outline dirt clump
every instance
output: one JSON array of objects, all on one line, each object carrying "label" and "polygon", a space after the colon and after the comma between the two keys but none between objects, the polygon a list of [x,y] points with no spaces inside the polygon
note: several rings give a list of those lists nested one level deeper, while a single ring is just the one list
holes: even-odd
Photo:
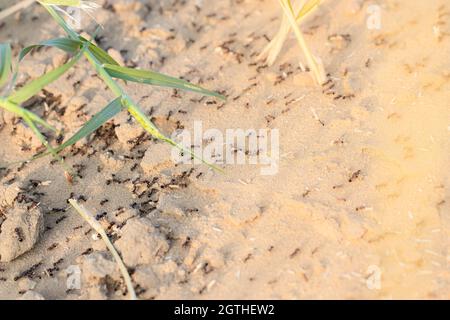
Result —
[{"label": "dirt clump", "polygon": [[122,229],[122,237],[114,243],[121,253],[125,264],[131,267],[143,264],[151,264],[157,262],[169,249],[169,244],[163,235],[158,232],[149,219],[145,218],[133,218],[128,221],[126,225]]},{"label": "dirt clump", "polygon": [[44,230],[44,217],[42,212],[38,206],[34,206],[30,208],[23,204],[15,204],[14,207],[9,208],[4,215],[5,219],[0,227],[0,262],[10,262],[32,249],[38,241]]}]

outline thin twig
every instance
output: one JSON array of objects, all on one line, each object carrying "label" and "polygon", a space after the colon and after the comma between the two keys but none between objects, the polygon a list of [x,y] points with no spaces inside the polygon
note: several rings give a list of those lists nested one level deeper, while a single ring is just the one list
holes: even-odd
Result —
[{"label": "thin twig", "polygon": [[128,290],[130,298],[130,300],[138,300],[132,284],[131,278],[126,267],[123,262],[120,256],[109,239],[106,233],[98,221],[81,205],[74,199],[70,199],[69,202],[76,210],[94,229],[100,235],[113,256],[120,269]]},{"label": "thin twig", "polygon": [[0,11],[0,21],[17,12],[31,5],[36,1],[34,0],[24,0],[4,10]]}]

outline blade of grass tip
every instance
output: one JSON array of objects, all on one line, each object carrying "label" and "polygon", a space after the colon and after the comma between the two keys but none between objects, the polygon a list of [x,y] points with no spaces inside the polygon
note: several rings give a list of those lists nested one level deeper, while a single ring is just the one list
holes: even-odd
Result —
[{"label": "blade of grass tip", "polygon": [[[83,125],[75,134],[62,144],[53,150],[58,153],[78,142],[80,140],[93,133],[107,121],[117,115],[122,109],[121,97],[115,99]],[[30,161],[38,159],[46,156],[52,153],[49,152],[43,152],[31,157]]]},{"label": "blade of grass tip", "polygon": [[58,38],[54,39],[48,40],[35,45],[32,45],[22,49],[19,55],[19,62],[23,60],[25,56],[31,52],[32,50],[46,46],[47,47],[54,47],[64,51],[68,53],[76,53],[80,49],[82,45],[82,41],[75,40],[68,38]]},{"label": "blade of grass tip", "polygon": [[209,163],[200,157],[199,157],[191,150],[187,149],[182,146],[178,144],[173,140],[166,136],[162,134],[144,113],[140,109],[135,106],[129,107],[130,102],[123,98],[122,102],[125,108],[127,108],[129,112],[141,125],[144,129],[154,137],[171,145],[177,148],[181,151],[189,154],[203,163],[212,168],[218,171],[224,173],[223,169],[213,164]]},{"label": "blade of grass tip", "polygon": [[226,100],[224,96],[217,93],[192,84],[187,81],[155,72],[147,70],[143,70],[135,69],[114,65],[105,64],[103,67],[112,77],[135,82],[166,87],[176,88],[178,89],[200,93],[204,95],[217,97],[222,100]]},{"label": "blade of grass tip", "polygon": [[[55,1],[45,0],[38,1],[49,13],[53,18],[64,30],[70,37],[75,40],[88,41],[73,30],[59,14],[55,8],[58,9],[57,5],[51,5]],[[77,5],[71,5],[72,7],[76,7],[80,8],[85,11],[90,15],[89,11],[100,6],[94,2],[90,1],[81,1],[77,0]],[[73,1],[69,0],[67,1]],[[63,1],[65,0],[60,0]]]},{"label": "blade of grass tip", "polygon": [[91,134],[99,128],[106,122],[122,111],[122,107],[121,98],[119,97],[111,102],[104,108],[96,114],[79,129],[74,135],[61,145],[56,148],[56,152],[60,152],[64,149],[74,144],[80,140]]},{"label": "blade of grass tip", "polygon": [[114,258],[124,279],[129,295],[129,300],[137,300],[137,298],[132,282],[131,278],[125,265],[122,259],[107,235],[100,223],[94,218],[92,214],[88,211],[74,199],[69,199],[69,202],[76,211],[81,215],[84,220],[90,224],[90,225],[101,237]]},{"label": "blade of grass tip", "polygon": [[317,8],[321,1],[322,0],[311,0],[306,3],[305,3],[301,9],[298,13],[296,17],[296,19],[297,21],[301,19],[311,12],[313,9]]},{"label": "blade of grass tip", "polygon": [[54,10],[52,6],[47,4],[41,0],[40,3],[49,13],[53,18],[64,30],[72,39],[78,39],[79,37],[77,33],[70,28],[62,17]]},{"label": "blade of grass tip", "polygon": [[8,81],[11,74],[12,66],[12,58],[11,47],[9,43],[4,43],[0,44],[0,87],[1,87]]},{"label": "blade of grass tip", "polygon": [[301,49],[305,55],[308,65],[312,71],[317,84],[322,85],[326,80],[325,74],[318,65],[316,60],[310,51],[308,47],[301,31],[296,22],[294,14],[290,0],[278,0],[281,6],[291,25],[292,30],[293,29]]},{"label": "blade of grass tip", "polygon": [[59,67],[54,69],[29,83],[12,94],[9,98],[10,101],[19,104],[24,102],[42,90],[46,86],[51,83],[55,81],[67,71],[79,60],[82,55],[83,49],[79,53],[68,62],[63,65]]},{"label": "blade of grass tip", "polygon": [[166,139],[166,138],[150,120],[141,109],[136,106],[126,95],[123,95],[121,100],[123,105],[129,112],[141,125],[144,129],[154,137],[161,140]]}]

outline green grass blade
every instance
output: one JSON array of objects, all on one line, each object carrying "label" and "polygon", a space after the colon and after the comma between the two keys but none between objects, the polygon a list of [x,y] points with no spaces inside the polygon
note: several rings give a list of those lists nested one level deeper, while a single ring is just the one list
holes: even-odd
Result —
[{"label": "green grass blade", "polygon": [[19,116],[21,117],[22,115],[22,111],[20,110],[25,110],[25,109],[13,103],[12,103],[5,98],[0,97],[0,107],[1,107],[10,112],[14,113]]},{"label": "green grass blade", "polygon": [[[41,0],[40,3],[49,13],[54,19],[65,31],[72,39],[78,39],[78,34],[68,26],[64,19],[56,12],[52,6],[47,4],[43,1]],[[46,1],[49,2],[51,1]]]},{"label": "green grass blade", "polygon": [[81,52],[65,64],[53,70],[34,80],[17,91],[12,94],[8,99],[12,102],[18,104],[22,103],[41,91],[44,87],[58,79],[62,75],[74,65],[78,61],[81,56]]},{"label": "green grass blade", "polygon": [[154,137],[158,139],[167,143],[183,152],[191,155],[192,157],[197,159],[208,166],[220,172],[223,172],[222,168],[219,167],[213,164],[209,163],[202,158],[197,156],[192,150],[184,148],[183,146],[178,144],[173,140],[167,137],[160,132],[157,128],[150,120],[142,111],[141,109],[136,106],[130,105],[128,99],[123,99],[122,102],[125,108],[127,108],[129,112],[140,124],[144,129]]},{"label": "green grass blade", "polygon": [[[110,119],[117,115],[122,109],[121,96],[109,103],[106,107],[96,114],[79,129],[75,134],[62,144],[54,149],[56,153],[58,153],[71,146],[95,131]],[[51,152],[44,152],[34,156],[31,160],[35,160],[51,154]]]},{"label": "green grass blade", "polygon": [[52,154],[55,159],[59,160],[59,161],[63,166],[68,173],[71,172],[71,169],[65,165],[64,161],[57,153],[54,148],[50,145],[46,139],[26,113],[22,113],[22,117],[24,120],[28,125],[33,132],[45,147],[47,148],[48,152]]},{"label": "green grass blade", "polygon": [[225,100],[225,97],[216,92],[204,89],[199,86],[191,84],[187,81],[172,77],[166,75],[151,71],[134,69],[130,68],[107,64],[105,64],[104,67],[105,69],[112,77],[135,82],[180,89],[194,92],[209,96],[213,96],[223,100]]},{"label": "green grass blade", "polygon": [[54,132],[58,132],[58,130],[49,124],[43,119],[34,113],[28,110],[23,108],[24,113],[28,115],[33,121]]},{"label": "green grass blade", "polygon": [[22,113],[22,117],[27,124],[33,132],[38,138],[41,142],[49,151],[49,152],[53,153],[54,151],[46,139],[36,126],[34,123],[26,113]]},{"label": "green grass blade", "polygon": [[83,42],[67,38],[57,38],[42,42],[38,44],[29,46],[21,50],[19,57],[19,62],[24,59],[24,57],[28,54],[33,50],[44,46],[49,47],[55,47],[66,52],[71,53],[76,53],[81,47]]},{"label": "green grass blade", "polygon": [[[43,6],[60,26],[61,26],[71,39],[76,41],[79,40],[85,45],[87,44],[88,49],[96,58],[100,63],[106,63],[114,65],[119,65],[115,60],[102,49],[97,46],[91,42],[74,31],[58,13],[54,9],[51,5],[46,4],[44,1],[39,1]],[[53,1],[49,0],[46,3],[50,3]]]},{"label": "green grass blade", "polygon": [[0,87],[2,87],[8,80],[11,74],[12,60],[11,48],[10,44],[0,44]]},{"label": "green grass blade", "polygon": [[80,40],[84,43],[88,43],[88,49],[95,57],[98,61],[99,63],[104,64],[116,65],[119,66],[119,63],[115,60],[105,51],[88,40],[81,36],[79,36]]},{"label": "green grass blade", "polygon": [[41,1],[41,3],[44,7],[60,26],[62,27],[72,40],[76,41],[78,40],[84,43],[85,45],[88,44],[88,49],[96,58],[100,63],[105,64],[119,65],[111,56],[102,49],[97,46],[85,38],[77,34],[55,10],[51,6],[47,5]]},{"label": "green grass blade", "polygon": [[21,117],[25,114],[32,120],[37,123],[55,132],[57,132],[57,130],[43,119],[39,117],[39,116],[28,110],[20,106],[9,101],[8,99],[4,98],[0,98],[0,106],[10,112],[12,112]]},{"label": "green grass blade", "polygon": [[119,113],[122,109],[121,98],[119,97],[111,102],[104,108],[99,112],[93,116],[90,120],[85,123],[81,129],[65,142],[61,145],[56,148],[56,151],[59,152],[68,147],[69,147],[87,136],[95,131],[110,119]]}]

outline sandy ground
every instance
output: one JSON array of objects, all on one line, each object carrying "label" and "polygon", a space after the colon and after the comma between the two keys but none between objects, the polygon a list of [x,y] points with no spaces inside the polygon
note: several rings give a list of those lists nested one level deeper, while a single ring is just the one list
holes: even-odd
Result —
[{"label": "sandy ground", "polygon": [[[179,127],[191,129],[197,120],[206,128],[276,128],[280,130],[280,159],[278,175],[264,176],[256,165],[225,166],[225,175],[202,165],[190,167],[165,163],[164,170],[154,170],[151,163],[170,160],[170,151],[148,136],[124,113],[89,138],[63,154],[80,176],[73,185],[67,183],[61,166],[48,158],[23,165],[15,163],[33,156],[39,146],[22,122],[0,110],[0,174],[2,193],[3,234],[9,217],[22,208],[43,213],[45,229],[36,246],[13,261],[0,263],[0,298],[91,299],[126,299],[126,290],[116,266],[103,243],[75,211],[67,206],[67,198],[76,198],[97,215],[118,248],[130,272],[140,299],[269,299],[337,299],[450,298],[450,177],[449,173],[450,95],[450,5],[447,0],[398,0],[376,1],[381,9],[381,29],[370,31],[367,27],[369,1],[328,1],[303,24],[308,44],[322,59],[331,81],[323,87],[315,87],[310,77],[297,66],[301,55],[294,37],[290,37],[276,64],[270,68],[255,58],[277,32],[281,13],[276,1],[265,0],[177,1],[142,1],[106,0],[94,16],[105,27],[96,38],[99,45],[121,59],[125,65],[153,69],[183,78],[228,95],[227,103],[193,94],[129,83],[126,88],[167,135]],[[40,96],[27,103],[29,108],[66,132],[66,137],[113,98],[85,60],[81,62],[58,82],[48,87]],[[0,25],[0,42],[11,41],[16,55],[23,46],[63,34],[40,7],[34,6]],[[20,84],[63,62],[65,55],[53,49],[33,53],[21,67]],[[73,270],[81,270],[81,288],[68,288],[67,279],[73,279]],[[6,241],[0,247],[5,253]]]}]

